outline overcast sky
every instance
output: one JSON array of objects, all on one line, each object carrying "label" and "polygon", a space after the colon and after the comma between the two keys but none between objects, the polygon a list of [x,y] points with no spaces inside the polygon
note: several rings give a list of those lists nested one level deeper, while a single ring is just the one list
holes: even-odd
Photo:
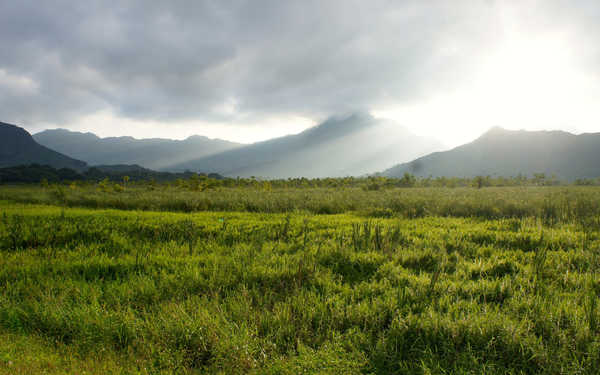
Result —
[{"label": "overcast sky", "polygon": [[91,131],[100,135],[183,138],[193,134],[249,142],[297,132],[328,117],[355,111],[368,111],[378,117],[391,118],[418,134],[433,135],[450,146],[472,140],[491,126],[519,129],[561,129],[574,132],[600,131],[600,2],[595,0],[443,1],[258,0],[238,1],[126,1],[80,0],[74,1],[0,0],[0,121],[18,124],[33,132],[54,127]]}]

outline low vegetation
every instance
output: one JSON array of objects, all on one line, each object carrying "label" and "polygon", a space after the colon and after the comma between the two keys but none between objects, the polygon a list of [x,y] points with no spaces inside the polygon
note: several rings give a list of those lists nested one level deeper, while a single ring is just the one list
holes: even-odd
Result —
[{"label": "low vegetation", "polygon": [[595,374],[600,366],[600,317],[598,309],[600,257],[600,191],[595,187],[413,188],[389,187],[373,190],[363,186],[286,186],[256,181],[229,187],[200,178],[167,185],[109,181],[103,186],[96,184],[0,187],[0,373],[115,373],[151,374],[220,373],[294,374],[301,373],[364,374]]},{"label": "low vegetation", "polygon": [[600,215],[600,189],[594,186],[525,186],[477,188],[470,187],[450,188],[404,188],[392,186],[376,190],[368,189],[368,179],[349,179],[344,184],[344,179],[318,180],[294,180],[262,181],[250,179],[244,180],[218,180],[199,175],[187,180],[178,180],[172,183],[113,181],[107,178],[98,183],[74,182],[67,184],[42,184],[41,188],[33,185],[0,187],[0,199],[22,203],[43,204],[102,209],[184,212],[223,211],[230,212],[340,214],[351,212],[364,217],[383,218],[416,218],[432,216],[449,217],[477,217],[485,219],[497,219],[539,217],[547,224],[592,220]]}]

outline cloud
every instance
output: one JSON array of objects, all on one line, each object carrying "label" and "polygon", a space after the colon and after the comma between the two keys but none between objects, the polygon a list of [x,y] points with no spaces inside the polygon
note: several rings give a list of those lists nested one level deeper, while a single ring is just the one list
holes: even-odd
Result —
[{"label": "cloud", "polygon": [[110,111],[122,118],[157,121],[163,123],[194,120],[209,122],[255,123],[268,116],[301,116],[315,119],[338,113],[384,106],[389,103],[411,103],[427,98],[433,92],[448,91],[470,79],[472,73],[506,31],[502,16],[507,3],[518,9],[514,19],[533,13],[533,28],[540,29],[558,25],[584,34],[590,43],[599,31],[591,14],[599,14],[594,1],[584,2],[580,11],[572,10],[571,2],[529,2],[527,7],[516,6],[524,2],[466,1],[369,1],[323,0],[185,1],[160,2],[141,0],[111,2],[92,0],[39,2],[34,0],[0,2],[0,105],[7,120],[25,124],[69,122],[97,112]]},{"label": "cloud", "polygon": [[[0,68],[10,76],[22,77],[40,87],[25,98],[15,96],[10,90],[1,95],[0,102],[12,118],[26,118],[30,121],[59,121],[109,107],[123,117],[160,119],[164,121],[195,117],[207,120],[241,119],[263,113],[288,112],[313,116],[371,106],[373,102],[388,98],[414,98],[431,80],[445,81],[453,70],[461,70],[460,55],[472,54],[484,36],[464,38],[470,29],[481,31],[486,21],[469,19],[466,5],[424,5],[420,2],[405,2],[396,7],[393,2],[249,1],[181,1],[166,3],[142,1],[124,1],[116,5],[100,1],[83,0],[76,2],[56,1],[51,3],[32,1],[5,2],[0,7],[0,42],[3,50]],[[455,39],[455,50],[444,49],[448,39]]]}]

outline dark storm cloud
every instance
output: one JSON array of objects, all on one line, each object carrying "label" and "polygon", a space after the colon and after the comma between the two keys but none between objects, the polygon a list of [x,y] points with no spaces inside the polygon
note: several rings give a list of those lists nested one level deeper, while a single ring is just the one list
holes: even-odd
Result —
[{"label": "dark storm cloud", "polygon": [[260,118],[264,114],[293,114],[316,117],[375,106],[381,103],[416,100],[430,91],[450,88],[460,80],[468,79],[468,74],[501,32],[497,16],[498,4],[490,1],[233,1],[124,1],[112,2],[88,0],[70,1],[20,1],[0,1],[0,103],[3,119],[23,123],[68,121],[107,108],[124,117],[165,121],[194,118],[202,120],[241,121]]}]

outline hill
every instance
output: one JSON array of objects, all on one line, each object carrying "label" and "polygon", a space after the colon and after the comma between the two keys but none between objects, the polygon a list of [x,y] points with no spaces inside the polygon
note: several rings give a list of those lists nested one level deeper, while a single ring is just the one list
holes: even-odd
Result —
[{"label": "hill", "polygon": [[24,129],[14,125],[0,122],[0,167],[7,167],[30,164],[39,164],[48,165],[57,168],[67,168],[80,171],[88,168],[85,162],[71,158],[37,143],[29,133]]},{"label": "hill", "polygon": [[408,160],[441,148],[440,143],[431,139],[416,136],[404,128],[390,121],[378,120],[367,114],[358,113],[347,117],[333,117],[319,125],[299,133],[249,145],[206,157],[170,166],[171,170],[215,171],[227,176],[238,176],[243,177],[256,176],[272,178],[306,177],[310,178],[361,175],[378,170],[383,165],[391,166],[401,160]]},{"label": "hill", "polygon": [[117,165],[121,164],[136,165],[155,170],[164,170],[167,166],[210,155],[241,146],[241,144],[217,139],[211,139],[201,136],[192,136],[184,140],[175,140],[155,138],[151,139],[136,139],[132,137],[115,137],[101,138],[92,133],[75,132],[63,129],[52,129],[43,131],[34,135],[34,139],[41,144],[70,156],[86,161],[89,165]]},{"label": "hill", "polygon": [[490,130],[474,141],[445,152],[436,152],[408,163],[400,164],[384,171],[383,176],[399,177],[406,173],[411,173],[417,176],[448,177],[503,176],[514,176],[521,174],[530,176],[536,173],[544,173],[549,176],[554,175],[560,179],[571,180],[579,178],[594,178],[600,176],[600,133],[576,135],[561,131],[513,131],[495,127]]}]

